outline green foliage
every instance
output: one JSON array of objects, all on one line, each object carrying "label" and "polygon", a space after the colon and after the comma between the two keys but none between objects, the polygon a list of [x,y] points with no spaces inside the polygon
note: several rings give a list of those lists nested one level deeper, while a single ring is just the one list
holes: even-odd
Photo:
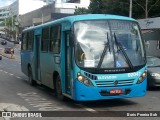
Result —
[{"label": "green foliage", "polygon": [[[129,16],[129,8],[130,0],[91,0],[88,10],[90,13],[95,14],[113,14],[118,15]],[[136,19],[139,18],[143,18],[147,17],[146,15],[146,11],[148,16],[149,17],[159,17],[160,15],[160,0],[148,0],[148,5],[147,3],[148,9],[146,10],[146,0],[133,0],[132,17]]]},{"label": "green foliage", "polygon": [[102,14],[110,14],[121,15],[128,16],[129,3],[128,0],[91,0],[91,2],[89,6],[89,11],[93,14],[99,13]]},{"label": "green foliage", "polygon": [[15,38],[16,32],[16,25],[15,27],[16,20],[16,16],[12,16],[14,17],[9,17],[4,20],[1,24],[3,26],[5,26],[3,30],[2,31],[6,34],[13,37],[14,38]]},{"label": "green foliage", "polygon": [[84,8],[77,8],[74,13],[74,14],[78,15],[79,14],[88,14],[89,13],[88,9]]},{"label": "green foliage", "polygon": [[105,8],[103,4],[104,1],[102,0],[91,0],[90,3],[89,8],[89,12],[93,14],[99,14],[97,13],[101,14],[99,13],[104,13]]},{"label": "green foliage", "polygon": [[5,24],[6,23],[2,22],[1,21],[0,26],[4,26]]},{"label": "green foliage", "polygon": [[8,28],[12,28],[10,27],[15,26],[16,16],[12,16],[14,17],[10,17],[6,18],[6,25]]}]

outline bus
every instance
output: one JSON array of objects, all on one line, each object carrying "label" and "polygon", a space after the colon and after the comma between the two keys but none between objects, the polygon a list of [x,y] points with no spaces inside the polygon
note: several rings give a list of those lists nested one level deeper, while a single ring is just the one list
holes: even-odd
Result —
[{"label": "bus", "polygon": [[21,60],[21,68],[23,73],[28,76],[28,80],[31,85],[37,83],[48,87],[54,90],[57,97],[61,99],[68,98],[77,101],[87,101],[111,99],[122,98],[142,97],[146,95],[147,73],[146,60],[145,43],[141,36],[140,28],[136,20],[128,17],[114,15],[100,14],[87,14],[83,15],[78,15],[66,17],[36,26],[31,27],[23,30],[22,35]]}]

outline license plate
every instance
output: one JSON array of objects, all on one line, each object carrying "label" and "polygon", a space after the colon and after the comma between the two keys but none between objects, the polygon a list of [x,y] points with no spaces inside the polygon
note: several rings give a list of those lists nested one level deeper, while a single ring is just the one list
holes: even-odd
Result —
[{"label": "license plate", "polygon": [[112,89],[114,90],[110,90],[110,94],[122,94],[122,89]]}]

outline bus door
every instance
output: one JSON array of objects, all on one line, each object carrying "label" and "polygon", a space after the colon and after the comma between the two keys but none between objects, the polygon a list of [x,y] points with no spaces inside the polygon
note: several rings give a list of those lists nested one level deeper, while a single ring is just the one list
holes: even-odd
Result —
[{"label": "bus door", "polygon": [[40,78],[40,46],[41,36],[40,35],[36,35],[35,37],[36,41],[35,39],[36,44],[35,55],[36,60],[35,58],[35,69],[36,77],[39,82]]},{"label": "bus door", "polygon": [[66,31],[65,34],[65,83],[66,91],[68,94],[72,94],[70,93],[71,91],[71,68],[72,70],[71,66],[72,62],[71,61],[72,56],[71,53],[72,55],[71,51],[71,47],[69,41],[70,43],[70,31]]}]

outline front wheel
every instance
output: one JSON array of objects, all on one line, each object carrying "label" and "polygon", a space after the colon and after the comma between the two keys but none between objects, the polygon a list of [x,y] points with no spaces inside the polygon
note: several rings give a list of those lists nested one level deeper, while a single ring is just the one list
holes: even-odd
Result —
[{"label": "front wheel", "polygon": [[66,98],[62,93],[62,87],[61,82],[59,74],[56,79],[56,86],[55,84],[56,89],[55,93],[56,97],[60,100],[64,100],[62,101],[66,100]]}]

